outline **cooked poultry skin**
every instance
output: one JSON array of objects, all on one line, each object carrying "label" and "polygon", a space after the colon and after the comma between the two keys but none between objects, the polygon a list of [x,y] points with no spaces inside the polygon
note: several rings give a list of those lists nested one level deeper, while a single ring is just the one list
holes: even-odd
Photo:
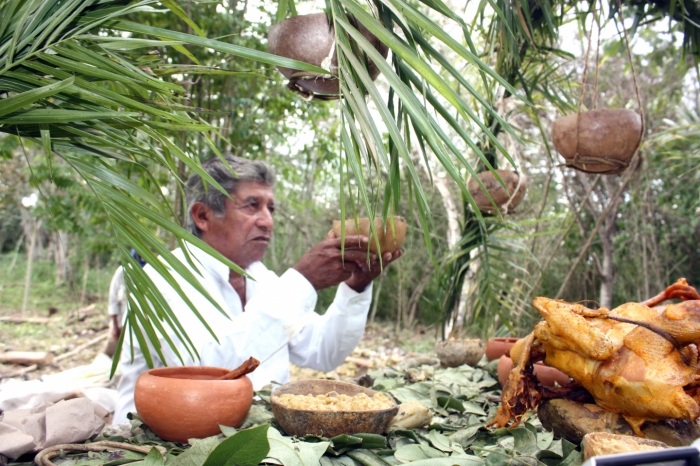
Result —
[{"label": "cooked poultry skin", "polygon": [[[511,351],[514,367],[504,388],[501,407],[492,424],[503,428],[512,418],[516,426],[527,410],[536,408],[543,395],[533,394],[538,390],[536,380],[531,377],[533,363],[543,358],[545,363],[564,372],[587,390],[599,406],[624,416],[638,436],[643,436],[639,427],[647,420],[676,419],[696,420],[700,415],[700,385],[698,381],[698,350],[696,344],[700,342],[700,295],[682,279],[661,294],[643,303],[628,303],[611,310],[603,308],[589,309],[583,305],[539,297],[532,302],[545,320],[536,324],[533,333],[518,342]],[[672,298],[686,299],[683,303],[669,305],[661,312],[648,307]]]}]

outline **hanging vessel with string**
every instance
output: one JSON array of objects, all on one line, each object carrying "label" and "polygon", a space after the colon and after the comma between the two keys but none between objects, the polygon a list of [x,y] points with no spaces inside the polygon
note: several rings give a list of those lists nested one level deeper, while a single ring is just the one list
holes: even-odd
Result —
[{"label": "hanging vessel with string", "polygon": [[[270,53],[280,56],[308,63],[332,71],[326,75],[281,67],[277,69],[289,80],[288,89],[298,93],[308,100],[330,100],[339,98],[340,92],[337,74],[337,59],[335,51],[335,33],[333,25],[330,26],[326,12],[315,14],[295,16],[275,24],[270,28],[268,36],[268,48]],[[351,15],[347,15],[349,22],[386,58],[388,54],[388,47],[381,42]],[[376,65],[368,59],[368,73],[373,80],[381,73]],[[358,50],[357,57],[364,61],[363,54]]]},{"label": "hanging vessel with string", "polygon": [[[504,214],[513,213],[515,208],[522,202],[527,190],[527,177],[523,174],[519,174],[510,170],[494,170],[504,184],[506,185],[506,190],[495,177],[493,172],[487,170],[477,174],[477,176],[486,189],[486,193],[480,186],[478,181],[474,178],[470,179],[468,183],[468,190],[477,206],[482,213],[496,214],[498,212]],[[486,194],[487,191],[491,199]]]},{"label": "hanging vessel with string", "polygon": [[[638,110],[609,108],[605,109],[597,109],[598,91],[598,52],[596,52],[596,71],[593,110],[581,111],[585,88],[589,54],[591,46],[591,34],[588,35],[588,46],[577,113],[560,118],[555,121],[552,128],[553,145],[566,161],[565,165],[586,173],[611,175],[620,173],[626,170],[641,143],[644,130],[643,110],[625,27],[620,7],[621,21],[637,99]],[[598,22],[598,50],[600,46],[600,22]]]}]

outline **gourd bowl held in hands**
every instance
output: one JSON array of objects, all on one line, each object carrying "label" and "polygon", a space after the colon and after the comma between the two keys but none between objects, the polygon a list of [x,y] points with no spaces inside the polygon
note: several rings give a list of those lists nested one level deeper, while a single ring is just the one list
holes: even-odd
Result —
[{"label": "gourd bowl held in hands", "polygon": [[238,427],[243,423],[252,405],[253,389],[251,380],[246,376],[231,380],[216,380],[230,371],[229,369],[203,366],[184,366],[153,369],[142,373],[137,380],[135,388],[134,397],[137,412],[142,421],[157,435],[164,440],[185,443],[192,438],[205,438],[220,433],[219,425]]},{"label": "gourd bowl held in hands", "polygon": [[[380,217],[374,218],[374,226],[377,234],[376,238],[371,233],[369,218],[365,217],[359,218],[356,225],[355,219],[349,219],[345,221],[345,236],[361,235],[370,238],[369,245],[370,251],[376,254],[378,253],[377,242],[383,255],[385,252],[393,253],[401,247],[405,238],[407,225],[406,220],[400,216],[393,216],[393,228],[391,223],[391,219],[387,219],[386,230]],[[333,225],[333,231],[339,239],[341,236],[341,220],[334,220]]]}]

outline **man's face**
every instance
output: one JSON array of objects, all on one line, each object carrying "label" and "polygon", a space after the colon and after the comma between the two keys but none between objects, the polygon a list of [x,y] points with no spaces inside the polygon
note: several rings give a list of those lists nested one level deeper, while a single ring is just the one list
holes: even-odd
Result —
[{"label": "man's face", "polygon": [[227,198],[225,202],[226,212],[223,217],[216,217],[212,215],[207,231],[203,232],[202,239],[242,268],[246,268],[253,263],[261,260],[267,249],[271,236],[274,222],[272,217],[275,207],[273,190],[269,185],[257,182],[241,182],[232,194],[233,201]]}]

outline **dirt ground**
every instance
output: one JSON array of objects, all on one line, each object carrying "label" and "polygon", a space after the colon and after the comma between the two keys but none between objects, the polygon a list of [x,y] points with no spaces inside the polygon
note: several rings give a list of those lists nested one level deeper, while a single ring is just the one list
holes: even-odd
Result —
[{"label": "dirt ground", "polygon": [[[48,351],[54,355],[54,363],[34,368],[20,365],[0,363],[0,380],[11,378],[22,380],[38,379],[43,375],[56,373],[75,367],[91,363],[99,352],[104,351],[108,329],[108,317],[106,311],[106,303],[99,301],[83,308],[67,311],[59,311],[50,316],[48,312],[37,312],[22,316],[18,313],[0,312],[0,353],[11,351]],[[407,356],[416,353],[432,354],[437,333],[435,328],[418,327],[396,333],[393,323],[377,323],[367,327],[363,340],[347,360],[333,372],[325,373],[305,368],[292,366],[292,379],[321,378],[348,380],[365,374],[369,369],[397,364]],[[24,317],[30,320],[26,322],[14,322],[2,319],[20,319]]]}]

